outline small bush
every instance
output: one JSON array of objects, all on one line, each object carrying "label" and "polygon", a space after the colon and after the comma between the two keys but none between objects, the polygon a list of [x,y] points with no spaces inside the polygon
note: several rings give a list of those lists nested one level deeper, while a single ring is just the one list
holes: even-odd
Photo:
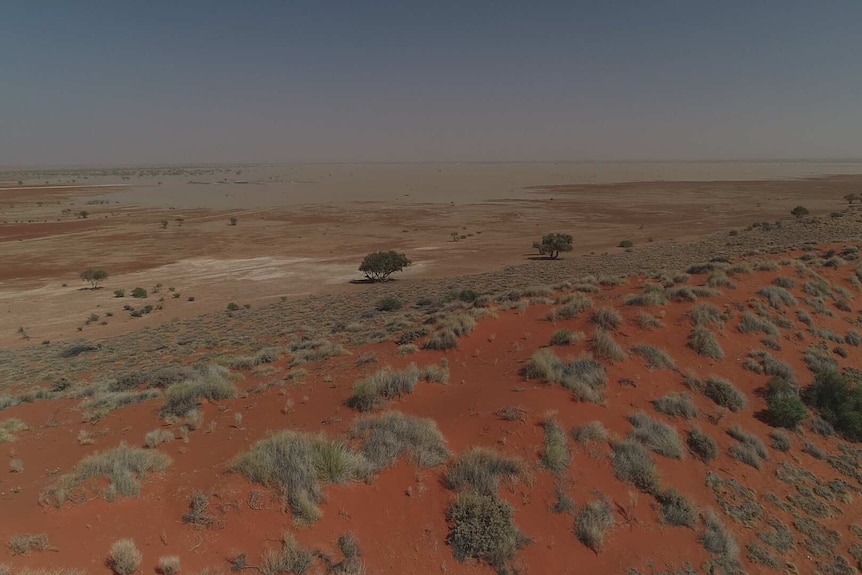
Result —
[{"label": "small bush", "polygon": [[312,435],[289,431],[281,431],[254,444],[251,449],[234,459],[231,464],[231,470],[240,473],[250,481],[277,490],[296,517],[302,522],[313,523],[320,515],[317,505],[323,498],[321,483],[342,483],[350,480],[363,479],[369,477],[371,465],[365,457],[352,451],[343,443],[330,440],[321,435]]},{"label": "small bush", "polygon": [[650,418],[645,412],[637,412],[628,418],[634,427],[630,437],[638,441],[653,451],[666,457],[677,459],[681,459],[683,454],[682,443],[675,428]]},{"label": "small bush", "polygon": [[400,370],[394,370],[388,366],[357,382],[354,386],[354,393],[347,401],[347,405],[363,412],[378,409],[384,405],[386,401],[403,395],[412,393],[419,380],[420,374],[419,370],[415,364],[411,364],[407,368]]},{"label": "small bush", "polygon": [[749,446],[760,459],[768,459],[768,452],[763,442],[755,435],[745,431],[745,430],[738,426],[734,426],[727,431],[730,436],[746,446]]},{"label": "small bush", "polygon": [[803,447],[802,452],[806,453],[819,460],[826,460],[827,458],[826,453],[814,444],[806,441]]},{"label": "small bush", "polygon": [[767,400],[767,411],[765,415],[766,421],[771,425],[788,429],[794,429],[798,427],[800,423],[808,417],[808,413],[802,401],[796,397],[769,396]]},{"label": "small bush", "polygon": [[432,335],[424,344],[424,349],[433,350],[440,350],[440,351],[458,348],[458,341],[457,336],[453,330],[449,329],[439,329],[432,334]]},{"label": "small bush", "polygon": [[83,484],[93,478],[105,478],[109,482],[103,496],[111,502],[118,497],[136,497],[140,491],[140,482],[147,473],[156,473],[164,471],[171,463],[171,458],[157,451],[130,447],[122,442],[118,447],[88,456],[77,464],[71,473],[64,475],[41,495],[42,503],[52,503],[58,507],[68,500],[81,500],[82,496],[78,491]]},{"label": "small bush", "polygon": [[729,382],[718,377],[712,376],[706,382],[703,389],[704,395],[720,406],[728,408],[733,412],[738,412],[745,408],[747,404],[747,400],[745,394],[736,388]]},{"label": "small bush", "polygon": [[675,417],[680,416],[689,419],[698,417],[698,410],[687,394],[672,393],[657,399],[652,402],[654,407],[658,412]]},{"label": "small bush", "polygon": [[214,401],[233,398],[236,393],[236,389],[230,379],[228,370],[219,366],[210,365],[197,369],[193,377],[181,382],[170,385],[165,392],[165,403],[161,409],[161,416],[183,416],[198,406],[200,401],[204,399]]},{"label": "small bush", "polygon": [[[277,548],[271,548],[266,550],[261,557],[258,569],[262,575],[303,575],[310,570],[314,559],[315,553],[300,546],[291,533],[285,533],[282,538],[281,545]],[[336,571],[345,575],[351,575],[351,571]],[[232,571],[239,570],[232,567]]]},{"label": "small bush", "polygon": [[660,478],[654,462],[644,447],[638,442],[629,440],[616,443],[612,446],[614,456],[612,461],[615,474],[618,479],[631,483],[641,490],[647,493],[658,493],[660,486]]},{"label": "small bush", "polygon": [[468,491],[458,494],[447,510],[447,519],[451,526],[446,542],[452,547],[455,558],[460,561],[471,559],[486,563],[500,572],[506,572],[507,567],[524,541],[523,537],[514,522],[514,510],[509,503],[494,496]]},{"label": "small bush", "polygon": [[707,551],[717,557],[723,562],[728,562],[735,563],[739,552],[739,547],[732,535],[726,528],[717,515],[713,510],[707,509],[702,515],[705,530],[700,538],[700,542]]},{"label": "small bush", "polygon": [[15,534],[10,537],[8,544],[9,554],[13,556],[22,555],[29,555],[31,551],[44,551],[50,549],[48,536],[44,534]]},{"label": "small bush", "polygon": [[568,320],[577,318],[582,312],[592,307],[593,303],[590,298],[581,294],[574,294],[571,300],[564,305],[551,311],[547,318],[551,321]]},{"label": "small bush", "polygon": [[650,314],[645,312],[638,313],[638,324],[641,329],[656,329],[664,327],[664,324],[656,317]]},{"label": "small bush", "polygon": [[773,286],[769,286],[760,289],[757,293],[765,298],[771,307],[775,309],[780,310],[787,306],[794,307],[798,305],[798,301],[784,288]]},{"label": "small bush", "polygon": [[386,296],[378,302],[377,306],[377,310],[383,312],[397,311],[403,307],[403,303],[398,297],[394,296]]},{"label": "small bush", "polygon": [[635,354],[644,358],[651,369],[676,369],[675,361],[664,351],[656,347],[648,345],[638,345],[631,349]]},{"label": "small bush", "polygon": [[602,307],[595,310],[591,318],[591,322],[602,329],[614,331],[622,325],[622,317],[619,312],[612,308]]},{"label": "small bush", "polygon": [[834,427],[836,431],[846,438],[852,441],[862,441],[862,417],[858,414],[862,413],[862,386],[839,372],[830,370],[817,373],[813,384],[804,391],[803,398],[806,403],[817,409],[821,417]]},{"label": "small bush", "polygon": [[125,297],[125,290],[121,289],[118,289],[114,291],[114,297],[117,298],[121,298]]},{"label": "small bush", "polygon": [[180,558],[177,556],[164,556],[159,559],[157,571],[162,575],[176,575],[180,569]]},{"label": "small bush", "polygon": [[542,454],[542,465],[556,475],[560,475],[564,474],[568,466],[571,457],[568,448],[568,439],[562,427],[552,418],[547,418],[544,423],[544,448]]},{"label": "small bush", "polygon": [[585,354],[567,363],[562,362],[549,348],[544,348],[533,355],[524,368],[524,376],[530,379],[541,379],[550,383],[558,383],[571,392],[577,400],[598,403],[603,402],[604,391],[607,381],[607,373],[604,367],[590,356]]},{"label": "small bush", "polygon": [[667,304],[668,300],[668,296],[663,287],[655,284],[647,284],[644,288],[641,294],[631,295],[625,299],[625,304],[630,305],[643,307],[652,306],[661,306]]},{"label": "small bush", "polygon": [[710,436],[696,428],[689,432],[687,439],[687,444],[691,453],[696,457],[705,463],[709,463],[717,457],[719,453],[718,445]]},{"label": "small bush", "polygon": [[695,506],[685,497],[673,489],[669,489],[656,496],[660,504],[660,516],[663,522],[672,525],[681,526],[694,527],[696,522],[698,512]]},{"label": "small bush", "polygon": [[631,248],[634,246],[634,245],[633,241],[629,240],[621,240],[618,245],[618,247],[626,249]]},{"label": "small bush", "polygon": [[609,432],[600,421],[593,421],[583,426],[574,428],[571,431],[572,438],[579,443],[584,444],[589,444],[603,442],[607,441],[609,437]]},{"label": "small bush", "polygon": [[717,306],[711,303],[698,303],[692,307],[689,316],[692,322],[695,326],[700,325],[707,327],[715,327],[721,329],[724,325],[726,319]]},{"label": "small bush", "polygon": [[618,344],[610,333],[602,329],[596,328],[592,343],[592,350],[595,355],[600,358],[615,362],[622,361],[627,357],[622,347]]},{"label": "small bush", "polygon": [[474,447],[460,455],[449,467],[444,477],[444,484],[448,489],[459,491],[466,489],[472,490],[481,495],[490,496],[496,496],[500,478],[514,479],[521,475],[523,471],[521,463],[514,459],[506,458],[489,449]]},{"label": "small bush", "polygon": [[134,298],[142,299],[148,297],[148,293],[146,289],[141,287],[137,287],[132,290],[131,295]]},{"label": "small bush", "polygon": [[776,336],[778,335],[778,328],[771,322],[768,319],[762,318],[750,312],[745,312],[737,328],[742,333],[762,333],[767,335]]},{"label": "small bush", "polygon": [[132,575],[139,569],[142,562],[142,555],[132,539],[122,539],[115,542],[111,547],[108,560],[110,567],[116,575]]},{"label": "small bush", "polygon": [[712,332],[708,329],[702,326],[695,326],[689,338],[689,346],[699,354],[713,359],[720,360],[724,358],[724,353],[718,341]]},{"label": "small bush", "polygon": [[445,440],[434,420],[408,416],[392,410],[379,416],[360,419],[353,427],[352,435],[361,441],[361,452],[371,463],[375,471],[393,465],[400,455],[406,454],[419,467],[431,467],[439,465],[446,461],[449,455]]},{"label": "small bush", "polygon": [[614,526],[614,513],[610,502],[607,498],[602,497],[592,501],[582,508],[575,519],[575,532],[577,537],[583,544],[596,553],[600,550],[607,532]]},{"label": "small bush", "polygon": [[550,345],[555,346],[570,345],[579,341],[585,337],[583,333],[565,329],[561,329],[554,333],[550,341]]},{"label": "small bush", "polygon": [[786,452],[790,450],[791,446],[790,438],[785,434],[779,431],[774,431],[770,433],[770,437],[772,440],[772,447],[779,451]]},{"label": "small bush", "polygon": [[172,441],[176,438],[172,431],[165,429],[157,429],[149,432],[145,435],[145,446],[149,448],[155,448],[165,442]]}]

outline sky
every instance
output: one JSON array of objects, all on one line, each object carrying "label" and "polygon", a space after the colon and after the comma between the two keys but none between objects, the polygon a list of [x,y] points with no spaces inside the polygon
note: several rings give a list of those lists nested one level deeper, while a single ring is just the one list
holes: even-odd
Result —
[{"label": "sky", "polygon": [[0,9],[0,165],[114,165],[167,163],[280,162],[564,161],[862,158],[862,0],[727,0],[457,1],[233,1],[4,0]]}]

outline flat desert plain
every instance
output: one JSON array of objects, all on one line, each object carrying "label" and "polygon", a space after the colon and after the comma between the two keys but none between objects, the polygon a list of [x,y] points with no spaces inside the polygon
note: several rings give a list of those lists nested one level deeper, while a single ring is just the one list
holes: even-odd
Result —
[{"label": "flat desert plain", "polygon": [[[535,257],[530,245],[551,230],[573,234],[575,254],[613,252],[624,239],[636,244],[676,242],[788,216],[793,206],[804,205],[816,216],[847,208],[844,196],[862,190],[862,162],[694,162],[690,163],[385,164],[356,165],[228,166],[51,169],[8,169],[0,173],[0,309],[3,318],[0,345],[15,346],[34,341],[97,339],[178,318],[187,318],[235,304],[257,306],[280,298],[320,292],[358,293],[365,287],[349,283],[362,277],[356,270],[365,253],[393,249],[405,252],[414,264],[398,278],[417,280],[458,276],[503,268]],[[157,293],[131,307],[151,305],[157,309],[143,317],[130,317],[129,298],[114,298],[115,289],[130,293],[136,286]],[[78,275],[89,266],[105,270],[110,274],[99,290],[87,290]]]}]

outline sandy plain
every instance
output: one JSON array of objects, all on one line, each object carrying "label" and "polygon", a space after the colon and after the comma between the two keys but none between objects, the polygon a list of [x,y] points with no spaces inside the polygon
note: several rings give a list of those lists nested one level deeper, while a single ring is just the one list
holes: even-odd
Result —
[{"label": "sandy plain", "polygon": [[[576,254],[614,251],[621,240],[643,243],[685,241],[702,235],[784,217],[794,205],[803,204],[816,215],[846,208],[845,195],[862,191],[862,162],[692,162],[680,163],[408,164],[102,168],[8,169],[0,173],[0,307],[0,346],[26,345],[19,328],[33,340],[99,339],[141,327],[224,308],[229,302],[255,306],[281,298],[324,291],[350,293],[365,288],[350,282],[362,278],[356,269],[365,253],[383,248],[405,251],[415,264],[399,277],[410,279],[450,277],[498,269],[535,257],[529,245],[550,230],[574,234]],[[162,308],[139,319],[122,310],[129,298],[113,298],[114,290],[139,287],[162,292],[144,302]],[[101,290],[86,290],[77,275],[87,267],[104,268],[111,275]]]}]

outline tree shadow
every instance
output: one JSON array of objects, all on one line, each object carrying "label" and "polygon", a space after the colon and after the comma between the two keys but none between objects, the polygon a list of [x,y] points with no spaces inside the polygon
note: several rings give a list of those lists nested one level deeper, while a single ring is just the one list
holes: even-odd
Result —
[{"label": "tree shadow", "polygon": [[559,260],[559,258],[555,258],[548,256],[534,255],[530,255],[532,256],[526,256],[528,260],[539,261],[555,261]]},{"label": "tree shadow", "polygon": [[366,278],[361,279],[353,279],[348,281],[348,283],[356,285],[368,285],[381,284],[396,283],[400,280],[394,278],[390,278],[386,280],[373,280]]}]

